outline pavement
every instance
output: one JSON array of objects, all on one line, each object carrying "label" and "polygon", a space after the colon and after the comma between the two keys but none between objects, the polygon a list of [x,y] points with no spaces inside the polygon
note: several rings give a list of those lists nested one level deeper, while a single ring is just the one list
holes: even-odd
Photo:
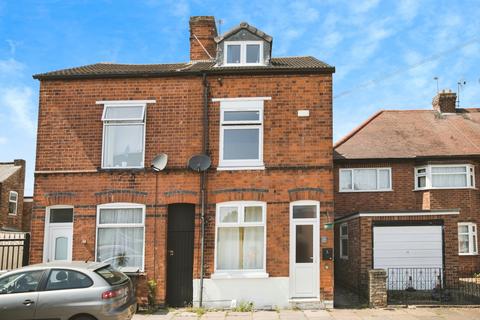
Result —
[{"label": "pavement", "polygon": [[154,314],[138,314],[133,317],[133,320],[193,320],[197,319],[206,320],[358,320],[362,319],[375,320],[424,320],[437,319],[460,320],[480,320],[480,307],[476,308],[458,308],[448,307],[426,308],[420,308],[399,308],[377,309],[344,309],[322,310],[304,310],[300,311],[292,310],[266,311],[244,312],[220,311],[209,311],[200,316],[199,314],[182,310],[167,310],[159,311]]}]

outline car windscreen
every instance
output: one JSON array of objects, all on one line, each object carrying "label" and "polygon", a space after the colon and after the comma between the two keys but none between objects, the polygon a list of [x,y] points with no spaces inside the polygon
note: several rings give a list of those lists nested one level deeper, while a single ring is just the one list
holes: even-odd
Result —
[{"label": "car windscreen", "polygon": [[116,270],[110,266],[106,266],[96,270],[94,271],[98,274],[104,279],[111,285],[117,285],[126,282],[129,278],[125,274],[121,272]]}]

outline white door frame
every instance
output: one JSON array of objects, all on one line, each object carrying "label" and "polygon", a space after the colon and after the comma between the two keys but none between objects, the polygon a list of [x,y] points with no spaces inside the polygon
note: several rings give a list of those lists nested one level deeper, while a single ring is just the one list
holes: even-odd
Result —
[{"label": "white door frame", "polygon": [[[320,227],[319,229],[320,221],[320,202],[312,200],[298,200],[290,203],[290,237],[289,272],[290,270],[289,279],[289,298],[294,299],[309,299],[307,298],[319,299],[320,297]],[[296,237],[296,225],[313,225],[313,260],[314,268],[313,279],[314,289],[312,295],[298,295],[295,291],[295,281]],[[312,205],[316,206],[316,218],[299,218],[293,219],[293,206]]]},{"label": "white door frame", "polygon": [[44,225],[44,230],[43,253],[43,261],[44,263],[49,261],[50,250],[51,246],[50,241],[50,233],[51,227],[56,228],[69,228],[71,231],[71,240],[69,244],[68,261],[72,260],[73,236],[73,216],[71,223],[58,223],[50,224],[50,209],[73,209],[74,207],[70,205],[54,205],[46,208],[45,220]]}]

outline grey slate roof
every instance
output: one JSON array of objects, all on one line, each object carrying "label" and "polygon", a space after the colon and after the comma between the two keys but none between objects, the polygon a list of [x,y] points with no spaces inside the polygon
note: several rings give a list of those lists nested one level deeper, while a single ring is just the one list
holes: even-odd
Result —
[{"label": "grey slate roof", "polygon": [[0,164],[0,183],[4,182],[7,179],[18,170],[21,169],[21,166],[16,166],[12,163],[3,163],[5,164]]},{"label": "grey slate roof", "polygon": [[61,79],[84,78],[136,77],[145,77],[199,74],[203,72],[214,74],[227,74],[278,73],[298,72],[299,73],[333,73],[335,68],[311,56],[305,56],[303,57],[294,57],[272,58],[270,64],[265,66],[216,67],[215,62],[209,61],[200,61],[189,63],[157,64],[127,64],[99,63],[33,75],[33,79]]},{"label": "grey slate roof", "polygon": [[242,29],[245,29],[258,36],[268,42],[272,42],[272,40],[273,40],[271,36],[256,28],[250,25],[246,22],[241,22],[239,25],[228,31],[222,35],[220,36],[215,37],[215,41],[218,43],[219,42]]}]

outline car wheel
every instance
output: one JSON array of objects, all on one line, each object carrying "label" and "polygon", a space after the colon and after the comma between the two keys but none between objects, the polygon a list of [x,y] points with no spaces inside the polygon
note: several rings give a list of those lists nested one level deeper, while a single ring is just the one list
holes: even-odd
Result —
[{"label": "car wheel", "polygon": [[80,315],[77,315],[69,319],[72,320],[96,320],[96,318],[92,316],[84,314]]}]

